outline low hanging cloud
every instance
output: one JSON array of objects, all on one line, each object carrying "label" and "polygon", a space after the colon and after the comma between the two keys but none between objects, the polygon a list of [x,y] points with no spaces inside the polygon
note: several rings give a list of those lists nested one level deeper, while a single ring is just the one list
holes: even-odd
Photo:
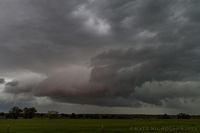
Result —
[{"label": "low hanging cloud", "polygon": [[32,83],[32,85],[26,81],[13,81],[6,83],[6,85],[4,89],[4,92],[9,93],[17,94],[22,93],[26,93],[30,92],[32,88],[35,84],[36,83]]},{"label": "low hanging cloud", "polygon": [[[156,82],[157,81],[150,83],[151,82],[147,82],[141,87],[137,87],[135,88],[135,92],[130,95],[130,96],[132,99],[142,101],[142,102],[151,104],[159,106],[164,106],[170,108],[186,108],[188,107],[183,105],[185,104],[193,102],[195,102],[194,103],[199,101],[199,96],[200,92],[199,88],[200,86],[200,82],[196,81],[186,81],[188,82],[178,81],[175,82],[171,81],[166,81]],[[148,92],[148,96],[147,94]]]},{"label": "low hanging cloud", "polygon": [[[149,47],[140,49],[135,49],[131,48],[127,50],[118,49],[116,50],[110,50],[106,52],[101,53],[94,57],[91,61],[91,67],[93,67],[90,73],[90,77],[88,78],[78,79],[85,76],[77,74],[75,78],[69,79],[71,75],[65,74],[59,74],[54,77],[51,77],[42,82],[36,89],[36,96],[49,96],[55,100],[66,102],[97,105],[106,106],[134,106],[135,102],[131,102],[130,94],[135,93],[135,88],[140,87],[147,82],[151,82],[158,81],[156,82],[167,81],[175,82],[178,81],[180,82],[185,81],[196,81],[199,76],[199,70],[198,66],[191,66],[190,64],[198,59],[192,57],[197,53],[192,54],[193,48],[189,49],[184,45],[181,47],[175,48],[172,50],[167,46],[163,45],[157,48],[153,48]],[[183,62],[182,57],[186,56],[188,57]],[[184,69],[179,69],[179,64],[181,64]],[[136,97],[135,97],[136,102],[142,100]],[[199,65],[200,61],[195,63]],[[150,104],[154,104],[152,101]]]},{"label": "low hanging cloud", "polygon": [[11,82],[7,82],[6,85],[6,86],[10,86],[13,87],[18,85],[19,83],[19,81],[9,81]]},{"label": "low hanging cloud", "polygon": [[33,97],[32,92],[32,91],[43,78],[44,80],[43,76],[33,73],[29,73],[28,75],[22,75],[21,73],[21,77],[19,76],[17,77],[19,78],[6,83],[4,88],[3,91],[4,93],[15,94],[15,95],[20,94],[27,94],[25,95],[31,94]]},{"label": "low hanging cloud", "polygon": [[4,78],[0,78],[0,84],[2,84],[6,83],[5,79]]}]

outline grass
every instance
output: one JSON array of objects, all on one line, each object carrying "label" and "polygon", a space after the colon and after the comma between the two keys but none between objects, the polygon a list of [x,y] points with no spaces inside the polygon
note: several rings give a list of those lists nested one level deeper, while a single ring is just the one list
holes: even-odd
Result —
[{"label": "grass", "polygon": [[[102,131],[102,123],[104,126],[104,133],[158,133],[193,133],[199,133],[200,131],[200,120],[198,119],[179,120],[177,119],[122,119],[19,119],[15,120],[7,119],[0,119],[0,133],[7,133],[7,126],[10,125],[9,132],[10,133],[101,133]],[[179,128],[180,130],[177,129]]]}]

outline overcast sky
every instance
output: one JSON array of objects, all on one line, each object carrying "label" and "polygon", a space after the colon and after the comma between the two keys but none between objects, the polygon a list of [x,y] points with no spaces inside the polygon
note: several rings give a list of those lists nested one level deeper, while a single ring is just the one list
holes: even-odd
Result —
[{"label": "overcast sky", "polygon": [[192,114],[198,114],[200,99],[200,10],[200,0],[194,0],[98,0],[0,0],[0,112],[7,112],[12,106],[25,107],[35,107],[40,112],[46,112],[49,110],[54,110],[66,113],[129,113],[174,114],[182,112]]}]

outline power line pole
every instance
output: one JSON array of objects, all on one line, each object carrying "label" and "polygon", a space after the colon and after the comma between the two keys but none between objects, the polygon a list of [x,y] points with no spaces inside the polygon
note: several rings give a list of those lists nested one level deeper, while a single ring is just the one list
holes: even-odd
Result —
[{"label": "power line pole", "polygon": [[7,133],[9,133],[9,126],[10,128],[9,124],[7,128]]}]

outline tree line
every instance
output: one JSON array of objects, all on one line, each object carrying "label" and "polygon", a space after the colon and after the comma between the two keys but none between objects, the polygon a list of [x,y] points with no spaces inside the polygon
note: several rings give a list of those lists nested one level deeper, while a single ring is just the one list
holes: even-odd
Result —
[{"label": "tree line", "polygon": [[37,110],[33,107],[29,108],[25,107],[24,109],[19,109],[21,108],[15,106],[9,110],[9,113],[0,113],[0,118],[11,119],[16,119],[20,118],[29,119],[35,118],[54,119],[132,119],[136,118],[147,119],[151,118],[164,119],[190,119],[191,117],[194,118],[200,118],[200,116],[199,115],[193,116],[187,115],[189,114],[180,113],[176,115],[169,115],[165,114],[161,115],[154,115],[136,114],[74,114],[76,113],[68,114],[60,113],[57,111],[51,110],[46,113],[37,113]]},{"label": "tree line", "polygon": [[10,109],[8,114],[5,114],[5,118],[16,119],[18,119],[18,117],[23,117],[25,119],[30,119],[34,117],[35,117],[37,110],[36,111],[35,107],[27,108],[26,106],[24,109],[20,109],[19,107],[14,106],[14,107]]}]

